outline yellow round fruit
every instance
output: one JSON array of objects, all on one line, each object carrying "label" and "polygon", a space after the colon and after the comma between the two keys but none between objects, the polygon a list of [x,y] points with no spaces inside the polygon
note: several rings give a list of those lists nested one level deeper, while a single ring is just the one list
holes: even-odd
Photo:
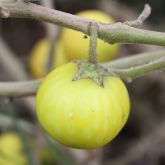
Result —
[{"label": "yellow round fruit", "polygon": [[22,151],[22,144],[17,134],[16,134],[12,132],[8,133],[6,133],[1,135],[0,138],[0,164],[3,165],[27,165],[26,157],[25,156]]},{"label": "yellow round fruit", "polygon": [[[47,71],[46,67],[48,59],[49,54],[50,46],[49,40],[45,38],[36,43],[36,44],[33,49],[30,56],[30,60],[29,63],[32,75],[36,78],[38,78],[46,75]],[[55,47],[54,54],[53,68],[57,67],[67,62],[68,61],[65,55],[60,41],[59,41]]]},{"label": "yellow round fruit", "polygon": [[38,90],[36,99],[37,103],[36,105],[38,118],[41,124],[48,134],[56,140],[64,145],[76,148],[95,148],[100,147],[106,144],[112,140],[120,131],[123,127],[127,120],[129,114],[130,106],[130,102],[127,90],[123,82],[119,78],[108,76],[110,77],[105,77],[104,87],[99,86],[96,82],[89,78],[81,79],[76,81],[72,81],[73,77],[77,71],[78,67],[77,64],[72,63],[68,63],[56,69],[48,74]]},{"label": "yellow round fruit", "polygon": [[[64,28],[64,29],[62,33],[62,41],[64,48],[65,51],[69,59],[86,59],[88,58],[89,44],[89,36],[88,38],[84,38],[84,34],[78,31],[72,30],[73,29]],[[111,59],[116,56],[119,51],[119,45],[116,44],[112,45],[111,45],[107,43],[102,40],[98,39],[97,49],[98,59],[101,62],[109,61]],[[101,11],[95,10],[86,10],[88,11],[83,11],[77,14],[79,16],[86,18],[93,19],[99,22],[103,23],[107,23],[109,24],[114,22],[114,21],[110,16],[105,13]]]}]

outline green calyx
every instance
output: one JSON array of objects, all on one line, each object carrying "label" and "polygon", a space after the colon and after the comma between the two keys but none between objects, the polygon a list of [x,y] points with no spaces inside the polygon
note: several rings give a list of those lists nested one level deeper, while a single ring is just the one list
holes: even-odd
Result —
[{"label": "green calyx", "polygon": [[94,64],[90,62],[86,61],[74,61],[78,66],[78,70],[76,74],[74,76],[72,80],[74,81],[79,80],[85,78],[89,78],[95,81],[99,86],[104,87],[104,78],[107,76],[116,76],[114,77],[118,76],[112,72],[109,71],[109,70],[98,64]]}]

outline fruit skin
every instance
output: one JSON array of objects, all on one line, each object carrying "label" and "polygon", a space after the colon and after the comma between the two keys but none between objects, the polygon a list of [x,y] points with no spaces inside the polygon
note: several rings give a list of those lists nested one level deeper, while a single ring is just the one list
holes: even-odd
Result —
[{"label": "fruit skin", "polygon": [[17,134],[13,132],[8,132],[10,133],[5,133],[0,136],[0,164],[3,165],[27,165],[26,157],[25,156],[22,151],[22,144]]},{"label": "fruit skin", "polygon": [[[50,44],[48,39],[44,38],[37,42],[32,50],[31,54],[30,55],[29,65],[32,75],[36,78],[42,77],[42,76],[46,75],[47,71],[46,70],[46,66],[48,58],[50,48]],[[69,61],[64,53],[61,43],[61,41],[58,41],[56,44],[54,52],[54,57],[53,68],[57,67]]]},{"label": "fruit skin", "polygon": [[100,147],[106,144],[114,138],[120,131],[126,122],[129,114],[130,107],[130,103],[128,94],[124,84],[119,78],[113,77],[106,77],[104,83],[104,87],[99,86],[91,79],[83,79],[76,81],[72,81],[73,77],[77,71],[77,64],[72,63],[68,63],[60,67],[49,73],[41,85],[37,93],[36,104],[37,111],[37,115],[40,122],[43,127],[51,137],[63,144],[70,147],[79,148],[90,149]]},{"label": "fruit skin", "polygon": [[[86,59],[88,58],[89,36],[88,38],[84,38],[84,34],[81,32],[73,30],[66,28],[65,27],[62,33],[62,38],[61,40],[63,44],[65,52],[70,60],[75,59]],[[119,45],[116,44],[112,45],[109,44],[100,39],[96,40],[98,41],[97,47],[98,59],[101,63],[102,62],[108,61],[115,57],[119,51]],[[112,23],[115,21],[105,13],[97,10],[87,10],[79,13],[77,15],[82,17],[87,18],[93,19],[100,22],[105,23]]]}]

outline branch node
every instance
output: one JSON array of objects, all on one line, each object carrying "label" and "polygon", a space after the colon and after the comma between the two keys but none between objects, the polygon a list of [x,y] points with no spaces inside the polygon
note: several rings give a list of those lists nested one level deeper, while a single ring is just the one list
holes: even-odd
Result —
[{"label": "branch node", "polygon": [[126,25],[133,26],[137,26],[142,25],[145,20],[150,16],[151,12],[151,8],[149,4],[145,4],[144,8],[142,12],[138,17],[137,19],[132,21],[128,21],[124,22]]}]

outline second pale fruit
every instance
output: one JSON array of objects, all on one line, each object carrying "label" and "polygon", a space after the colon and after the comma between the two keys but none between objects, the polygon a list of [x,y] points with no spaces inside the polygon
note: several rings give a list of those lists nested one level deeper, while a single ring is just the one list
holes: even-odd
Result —
[{"label": "second pale fruit", "polygon": [[[62,35],[62,41],[64,48],[65,51],[69,59],[86,59],[88,58],[89,40],[89,36],[88,38],[84,38],[84,34],[78,31],[73,30],[66,28],[64,28]],[[98,60],[101,62],[109,61],[111,59],[116,56],[119,50],[119,45],[116,44],[112,45],[109,44],[100,39],[98,39],[97,50],[98,56]],[[105,13],[101,11],[95,10],[85,10],[87,11],[83,11],[77,14],[78,16],[86,18],[93,19],[99,22],[103,23],[107,23],[109,24],[114,22],[114,21],[110,16]]]}]

